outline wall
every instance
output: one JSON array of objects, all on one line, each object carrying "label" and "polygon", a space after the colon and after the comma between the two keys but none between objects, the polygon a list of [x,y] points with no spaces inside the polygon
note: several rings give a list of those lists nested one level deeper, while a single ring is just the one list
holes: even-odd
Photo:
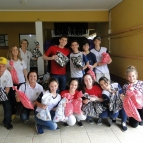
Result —
[{"label": "wall", "polygon": [[142,5],[143,7],[143,0],[133,1],[135,0],[125,0],[119,4],[111,10],[111,53],[113,60],[113,62],[110,67],[110,71],[114,74],[125,78],[125,73],[126,67],[129,65],[135,65],[139,73],[139,79],[143,79],[143,69],[142,67],[143,61],[143,14]]}]

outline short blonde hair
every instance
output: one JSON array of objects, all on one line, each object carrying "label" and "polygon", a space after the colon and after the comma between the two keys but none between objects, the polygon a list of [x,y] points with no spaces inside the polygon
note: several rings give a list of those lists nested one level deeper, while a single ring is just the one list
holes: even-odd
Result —
[{"label": "short blonde hair", "polygon": [[135,73],[138,77],[138,74],[137,69],[133,66],[131,65],[126,68],[126,73],[125,73],[127,77],[128,73],[132,72],[136,72]]},{"label": "short blonde hair", "polygon": [[18,51],[18,53],[17,58],[22,61],[22,60],[19,48],[15,45],[15,46],[10,47],[7,54],[7,59],[9,60],[13,59],[13,56],[12,51],[14,47],[17,47]]},{"label": "short blonde hair", "polygon": [[20,47],[21,45],[24,41],[27,42],[27,47],[29,44],[29,43],[27,39],[22,39],[20,42]]}]

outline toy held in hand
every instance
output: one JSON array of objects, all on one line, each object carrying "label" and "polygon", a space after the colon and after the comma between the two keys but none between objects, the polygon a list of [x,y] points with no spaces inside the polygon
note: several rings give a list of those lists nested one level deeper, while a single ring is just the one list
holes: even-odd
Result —
[{"label": "toy held in hand", "polygon": [[80,54],[78,57],[71,57],[71,60],[74,66],[74,68],[79,69],[83,69],[84,65],[83,67],[82,58]]},{"label": "toy held in hand", "polygon": [[94,72],[92,72],[94,71],[90,69],[86,72],[91,75],[94,80],[95,81],[96,81],[96,77]]},{"label": "toy held in hand", "polygon": [[12,59],[11,61],[10,59],[9,64],[12,68],[10,71],[12,77],[13,83],[18,85],[19,83],[19,82],[18,78],[17,73],[13,65],[14,65],[14,61]]},{"label": "toy held in hand", "polygon": [[39,49],[39,42],[35,41],[37,42],[34,42],[36,46],[37,47],[33,49],[32,54],[34,56],[31,56],[35,58],[42,57],[42,54]]},{"label": "toy held in hand", "polygon": [[62,67],[65,67],[68,62],[69,62],[69,58],[62,53],[58,51],[56,54],[57,55],[57,59],[54,60]]},{"label": "toy held in hand", "polygon": [[13,89],[14,90],[18,93],[19,97],[20,100],[24,107],[29,109],[33,109],[34,110],[33,104],[31,102],[26,95],[26,94],[21,91],[17,90],[17,86],[14,86],[12,87]]},{"label": "toy held in hand", "polygon": [[109,64],[108,63],[110,60],[111,59],[109,54],[104,52],[102,54],[102,58],[101,63],[105,64]]},{"label": "toy held in hand", "polygon": [[7,101],[8,99],[7,95],[3,88],[1,86],[0,89],[0,101]]}]

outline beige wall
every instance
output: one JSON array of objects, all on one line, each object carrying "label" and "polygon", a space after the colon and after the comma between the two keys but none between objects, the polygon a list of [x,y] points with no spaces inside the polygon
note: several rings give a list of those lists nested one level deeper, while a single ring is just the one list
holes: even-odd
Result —
[{"label": "beige wall", "polygon": [[125,0],[119,4],[111,10],[111,55],[113,54],[112,59],[113,57],[113,62],[110,66],[110,72],[121,77],[125,77],[125,73],[126,67],[129,65],[135,65],[139,73],[139,79],[143,79],[143,67],[142,69],[143,61],[143,0],[137,0],[139,1],[131,0]]}]

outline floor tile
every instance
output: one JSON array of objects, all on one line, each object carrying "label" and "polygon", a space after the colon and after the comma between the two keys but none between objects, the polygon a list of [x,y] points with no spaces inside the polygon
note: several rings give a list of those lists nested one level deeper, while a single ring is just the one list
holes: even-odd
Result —
[{"label": "floor tile", "polygon": [[31,137],[25,137],[27,138],[23,137],[24,138],[18,137],[14,137],[10,138],[12,137],[8,138],[10,137],[6,138],[4,142],[2,143],[33,143],[33,138]]}]

